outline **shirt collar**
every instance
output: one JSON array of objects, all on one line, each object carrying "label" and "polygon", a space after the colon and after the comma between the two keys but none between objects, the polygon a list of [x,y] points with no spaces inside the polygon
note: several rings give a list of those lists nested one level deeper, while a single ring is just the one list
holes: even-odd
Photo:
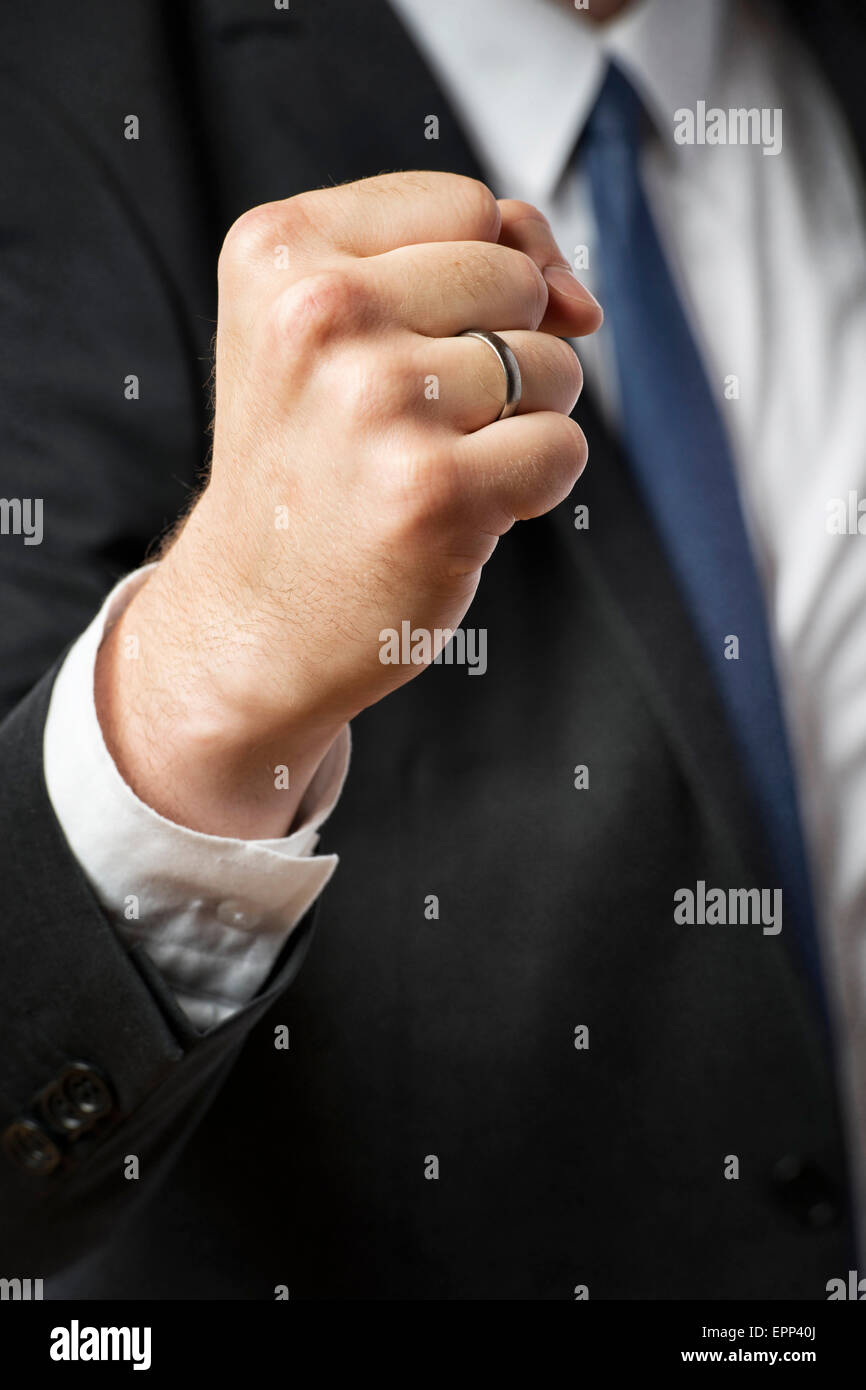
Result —
[{"label": "shirt collar", "polygon": [[660,133],[673,139],[674,111],[711,96],[727,0],[642,0],[604,25],[594,26],[560,0],[408,0],[390,0],[434,72],[468,136],[496,194],[544,204],[552,198],[592,108],[610,58],[616,58],[641,95]]}]

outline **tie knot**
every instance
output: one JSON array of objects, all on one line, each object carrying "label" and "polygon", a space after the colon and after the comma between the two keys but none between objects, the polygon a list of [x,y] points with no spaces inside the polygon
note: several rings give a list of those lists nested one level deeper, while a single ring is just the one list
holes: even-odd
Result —
[{"label": "tie knot", "polygon": [[617,64],[610,62],[600,91],[586,126],[585,136],[591,141],[624,142],[636,150],[639,143],[644,110],[642,101],[632,84]]}]

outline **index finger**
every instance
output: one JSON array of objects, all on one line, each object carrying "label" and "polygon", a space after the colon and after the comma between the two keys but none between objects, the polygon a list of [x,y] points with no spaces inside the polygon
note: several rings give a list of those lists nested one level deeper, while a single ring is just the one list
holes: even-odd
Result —
[{"label": "index finger", "polygon": [[340,186],[305,192],[290,200],[303,220],[303,231],[322,246],[360,257],[378,255],[404,246],[439,241],[498,241],[501,219],[499,206],[491,191],[481,181],[466,176],[436,171],[410,171],[384,174]]}]

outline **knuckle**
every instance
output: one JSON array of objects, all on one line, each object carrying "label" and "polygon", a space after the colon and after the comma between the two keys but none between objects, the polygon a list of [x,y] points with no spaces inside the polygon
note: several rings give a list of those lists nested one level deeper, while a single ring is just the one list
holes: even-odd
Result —
[{"label": "knuckle", "polygon": [[390,415],[395,416],[411,413],[424,397],[424,389],[428,376],[410,357],[408,351],[404,354],[392,352],[385,358],[381,354],[374,362],[380,398],[385,404]]},{"label": "knuckle", "polygon": [[521,297],[527,305],[527,326],[535,330],[541,322],[547,309],[548,293],[546,281],[534,261],[524,253],[515,251],[514,274],[519,279]]},{"label": "knuckle", "polygon": [[327,228],[328,219],[326,213],[332,200],[340,196],[339,189],[311,189],[297,194],[274,206],[278,211],[279,230],[283,241],[303,241],[309,244],[317,244],[320,239],[319,235],[320,229]]},{"label": "knuckle", "polygon": [[398,420],[405,410],[409,396],[409,386],[406,373],[402,366],[395,366],[392,356],[365,346],[364,351],[347,354],[340,367],[339,388],[341,407],[357,427],[367,428]]},{"label": "knuckle", "polygon": [[367,308],[367,295],[359,279],[345,270],[332,268],[303,277],[277,295],[272,304],[271,328],[277,339],[300,339],[309,344],[328,341],[356,330],[364,320]]},{"label": "knuckle", "polygon": [[257,205],[243,212],[230,227],[224,239],[218,267],[223,270],[237,263],[245,267],[252,261],[273,262],[275,251],[285,246],[293,246],[302,241],[309,244],[315,228],[315,214],[309,201],[316,195],[304,192],[289,199]]},{"label": "knuckle", "polygon": [[554,339],[554,348],[555,364],[553,369],[557,386],[566,399],[570,399],[572,407],[582,391],[583,383],[583,371],[576,353],[565,339]]},{"label": "knuckle", "polygon": [[451,495],[451,461],[442,449],[429,444],[412,446],[410,442],[407,447],[399,451],[388,466],[383,487],[383,498],[386,513],[395,519],[400,529],[426,521],[441,512]]},{"label": "knuckle", "polygon": [[466,221],[468,240],[491,241],[498,240],[501,224],[501,213],[499,205],[492,192],[481,180],[462,175],[450,175],[455,182],[456,193]]},{"label": "knuckle", "polygon": [[551,417],[549,439],[551,450],[555,458],[560,462],[565,474],[575,477],[583,470],[588,456],[588,447],[585,435],[579,425],[567,415],[560,414]]},{"label": "knuckle", "polygon": [[259,254],[268,240],[273,238],[277,223],[275,204],[261,204],[248,209],[238,217],[230,227],[224,239],[220,256],[220,266],[237,261],[243,262]]}]

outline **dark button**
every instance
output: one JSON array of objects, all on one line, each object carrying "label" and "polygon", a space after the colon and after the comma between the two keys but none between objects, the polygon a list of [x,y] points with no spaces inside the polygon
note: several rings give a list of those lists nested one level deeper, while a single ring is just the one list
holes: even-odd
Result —
[{"label": "dark button", "polygon": [[835,1181],[811,1160],[792,1154],[780,1158],[774,1166],[772,1179],[775,1196],[784,1207],[803,1224],[814,1230],[827,1228],[837,1223],[842,1213],[844,1205],[841,1193]]},{"label": "dark button", "polygon": [[58,1077],[47,1086],[36,1096],[33,1105],[50,1129],[70,1139],[76,1139],[95,1125],[113,1109],[112,1094],[105,1079],[95,1068],[86,1063],[76,1061],[66,1065]]},{"label": "dark button", "polygon": [[109,1114],[112,1110],[114,1105],[111,1091],[106,1080],[100,1072],[89,1064],[75,1061],[67,1066],[58,1079],[58,1084],[63,1095],[77,1115],[82,1119],[93,1123]]},{"label": "dark button", "polygon": [[42,1176],[51,1173],[61,1161],[61,1150],[40,1126],[28,1118],[20,1118],[13,1121],[3,1133],[2,1142],[7,1153],[18,1166],[31,1173]]},{"label": "dark button", "polygon": [[51,1129],[69,1136],[73,1135],[82,1129],[88,1127],[88,1120],[78,1110],[65,1092],[59,1080],[55,1081],[41,1091],[35,1099],[34,1106]]}]

